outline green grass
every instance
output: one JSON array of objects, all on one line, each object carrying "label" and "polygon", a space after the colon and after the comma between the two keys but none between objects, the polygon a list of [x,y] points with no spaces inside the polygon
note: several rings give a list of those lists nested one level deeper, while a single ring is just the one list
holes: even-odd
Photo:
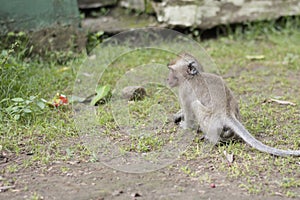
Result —
[{"label": "green grass", "polygon": [[[6,49],[2,49],[0,60],[0,97],[1,101],[0,106],[0,117],[1,121],[0,126],[0,151],[8,156],[8,160],[12,159],[11,165],[1,170],[2,174],[5,170],[12,171],[14,163],[18,164],[18,168],[35,166],[37,164],[46,164],[58,159],[66,159],[66,148],[61,147],[69,137],[77,136],[71,115],[71,107],[61,108],[51,108],[42,103],[42,98],[50,101],[57,92],[70,95],[75,77],[76,66],[79,60],[74,60],[71,62],[58,63],[53,52],[51,60],[43,60],[39,57],[35,56],[29,57],[23,53],[22,49],[27,48],[25,44],[18,41]],[[16,155],[22,159],[14,159]],[[65,60],[69,60],[66,56]]]},{"label": "green grass", "polygon": [[[42,58],[28,54],[28,47],[19,41],[18,45],[11,45],[1,50],[0,67],[0,153],[8,157],[10,162],[1,169],[0,173],[13,174],[25,168],[34,168],[38,166],[46,166],[55,161],[63,161],[72,159],[96,162],[97,158],[85,145],[78,143],[80,134],[74,123],[71,106],[61,108],[41,107],[39,102],[43,99],[50,100],[58,92],[68,95],[72,94],[72,89],[80,63],[83,55],[71,60],[67,52],[64,57],[57,53],[49,53],[47,59]],[[300,126],[299,122],[300,88],[300,49],[299,18],[287,20],[283,25],[263,23],[251,24],[244,28],[232,30],[228,36],[201,42],[218,66],[221,74],[240,102],[240,107],[243,118],[243,123],[251,133],[266,144],[275,147],[285,149],[300,149]],[[182,154],[178,171],[192,178],[196,178],[202,183],[211,183],[214,176],[213,170],[224,174],[227,182],[235,182],[241,190],[254,194],[274,194],[279,193],[288,197],[299,197],[299,166],[299,158],[278,158],[257,151],[242,142],[233,142],[215,147],[205,146],[204,142],[197,136],[186,152]],[[130,112],[130,120],[134,121],[137,129],[145,130],[145,135],[126,135],[122,130],[127,124],[117,125],[111,111],[111,102],[99,105],[97,119],[103,130],[104,135],[113,143],[120,145],[119,153],[129,152],[144,153],[163,150],[164,145],[170,144],[176,140],[178,128],[172,122],[172,116],[179,108],[176,96],[169,90],[162,86],[149,84],[145,85],[148,95],[144,100],[135,102],[125,102]],[[139,50],[123,56],[117,60],[105,71],[99,85],[109,85],[113,88],[125,72],[145,63],[162,63],[173,58],[171,54],[156,50]],[[164,123],[163,128],[152,127],[150,131],[144,128],[151,122],[153,114],[160,116],[159,121]],[[269,98],[277,98],[295,103],[296,107],[266,102]],[[224,151],[234,154],[235,161],[229,165],[223,154]],[[259,56],[264,59],[250,60],[246,56]],[[62,166],[61,171],[65,174],[69,169]],[[150,109],[153,104],[161,106]],[[199,171],[199,165],[203,166]]]}]

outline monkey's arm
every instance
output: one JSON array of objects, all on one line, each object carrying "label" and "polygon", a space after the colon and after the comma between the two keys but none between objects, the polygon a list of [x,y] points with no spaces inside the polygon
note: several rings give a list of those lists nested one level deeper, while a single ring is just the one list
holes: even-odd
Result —
[{"label": "monkey's arm", "polygon": [[182,109],[183,117],[184,121],[183,119],[180,123],[180,127],[182,127],[184,129],[196,129],[198,125],[192,105],[193,104],[186,103],[188,104],[183,105]]}]

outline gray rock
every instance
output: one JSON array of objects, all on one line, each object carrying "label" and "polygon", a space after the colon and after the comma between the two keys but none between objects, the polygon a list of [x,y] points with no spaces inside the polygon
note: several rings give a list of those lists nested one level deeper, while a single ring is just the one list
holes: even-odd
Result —
[{"label": "gray rock", "polygon": [[152,1],[150,0],[121,0],[120,3],[121,6],[127,8],[148,13],[154,13],[154,11],[152,5]]},{"label": "gray rock", "polygon": [[144,0],[140,1],[142,0],[121,0],[120,3],[121,6],[127,8],[133,9],[141,11],[145,10],[145,2]]},{"label": "gray rock", "polygon": [[105,16],[101,16],[97,18],[87,18],[82,21],[82,27],[86,30],[90,32],[105,31],[103,32],[112,33],[118,33],[124,31],[126,31],[137,28],[141,28],[157,26],[158,22],[157,24],[155,17],[151,16],[141,15],[139,16],[127,14],[125,9],[117,8],[115,8],[110,10],[109,14]]},{"label": "gray rock", "polygon": [[145,88],[141,86],[127,86],[129,87],[125,87],[122,91],[122,97],[125,99],[127,99],[131,101],[134,100],[140,100],[145,99],[143,98],[147,95],[146,92]]},{"label": "gray rock", "polygon": [[157,16],[157,20],[162,23],[173,26],[182,26],[187,27],[194,26],[205,29],[213,27],[220,24],[237,23],[247,21],[251,21],[268,19],[277,18],[281,16],[300,15],[300,0],[278,0],[274,1],[260,0],[200,0],[196,1],[190,0],[163,0],[160,2],[153,2],[153,6]]}]

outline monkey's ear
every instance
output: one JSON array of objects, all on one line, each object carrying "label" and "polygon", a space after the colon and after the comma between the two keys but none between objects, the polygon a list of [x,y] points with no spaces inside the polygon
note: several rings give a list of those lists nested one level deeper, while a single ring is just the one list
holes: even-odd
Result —
[{"label": "monkey's ear", "polygon": [[193,75],[194,75],[198,74],[198,70],[196,68],[196,63],[193,61],[189,63],[188,66],[188,71],[187,69],[188,74]]}]

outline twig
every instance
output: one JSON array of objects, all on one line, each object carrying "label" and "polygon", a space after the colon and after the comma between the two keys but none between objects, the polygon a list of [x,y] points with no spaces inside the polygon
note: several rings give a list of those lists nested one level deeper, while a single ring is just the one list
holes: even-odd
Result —
[{"label": "twig", "polygon": [[13,186],[4,186],[0,187],[0,192],[3,192],[9,189],[14,188],[15,188],[15,185],[11,185]]}]

